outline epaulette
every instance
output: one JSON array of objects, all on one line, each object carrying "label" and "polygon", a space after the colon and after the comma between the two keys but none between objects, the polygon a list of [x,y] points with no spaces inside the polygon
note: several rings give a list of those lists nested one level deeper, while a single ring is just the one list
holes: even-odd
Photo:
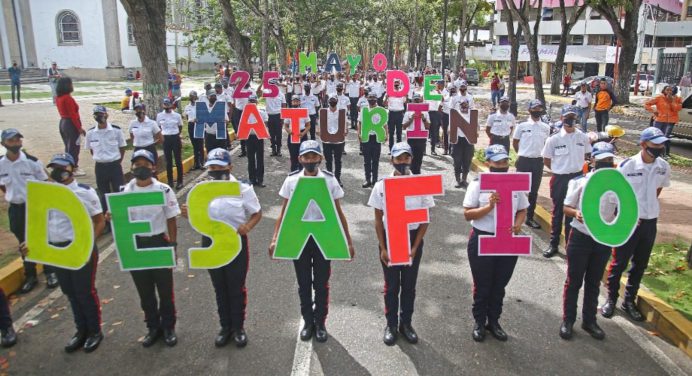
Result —
[{"label": "epaulette", "polygon": [[626,163],[628,163],[631,159],[632,158],[628,158],[624,160],[623,160],[619,166],[620,167],[624,167]]},{"label": "epaulette", "polygon": [[24,153],[27,158],[28,159],[32,161],[37,162],[38,160],[38,158],[25,152]]},{"label": "epaulette", "polygon": [[581,175],[577,176],[571,179],[573,181],[579,180],[585,177],[583,176],[585,175]]},{"label": "epaulette", "polygon": [[93,129],[97,128],[97,126],[95,126],[90,128],[86,131],[88,132],[89,131],[95,130]]},{"label": "epaulette", "polygon": [[384,180],[384,178],[383,177],[379,177],[378,180],[378,182]]},{"label": "epaulette", "polygon": [[472,181],[479,181],[479,177],[475,177]]},{"label": "epaulette", "polygon": [[91,190],[92,188],[92,187],[86,184],[80,183],[78,183],[78,186],[86,190]]},{"label": "epaulette", "polygon": [[288,174],[288,176],[291,176],[296,174],[302,171],[300,170],[295,170],[297,171],[293,171]]},{"label": "epaulette", "polygon": [[333,176],[335,175],[331,172],[327,170],[322,170],[323,173],[328,176]]},{"label": "epaulette", "polygon": [[121,129],[118,125],[112,124],[111,125],[112,127],[117,129]]},{"label": "epaulette", "polygon": [[243,179],[239,180],[240,183],[248,185],[251,185],[251,182],[249,180],[245,179]]}]

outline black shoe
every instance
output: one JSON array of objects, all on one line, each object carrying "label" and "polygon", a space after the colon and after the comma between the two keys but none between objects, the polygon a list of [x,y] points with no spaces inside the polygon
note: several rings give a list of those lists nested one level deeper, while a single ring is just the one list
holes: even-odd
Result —
[{"label": "black shoe", "polygon": [[174,329],[170,328],[172,329],[164,329],[164,341],[167,346],[172,347],[176,345],[178,340]]},{"label": "black shoe", "polygon": [[616,305],[616,301],[609,299],[608,299],[601,308],[601,315],[606,318],[611,318],[614,314],[615,307]]},{"label": "black shoe", "polygon": [[327,341],[328,337],[328,334],[324,324],[320,323],[316,323],[315,326],[315,339],[319,342],[323,343]]},{"label": "black shoe", "polygon": [[2,337],[0,341],[0,345],[5,348],[8,348],[14,346],[17,342],[17,336],[15,331],[11,325],[5,330],[0,331],[2,335]]},{"label": "black shoe", "polygon": [[594,323],[582,323],[582,329],[586,331],[588,333],[594,338],[599,340],[603,340],[606,336],[604,331],[598,326],[596,322],[592,322]]},{"label": "black shoe", "polygon": [[278,157],[282,157],[283,156],[281,152],[279,152],[281,151],[277,152],[276,156]]},{"label": "black shoe", "polygon": [[102,332],[99,331],[98,333],[91,335],[87,337],[83,347],[86,353],[90,353],[97,349],[104,337],[102,333]]},{"label": "black shoe", "polygon": [[500,341],[507,341],[508,337],[506,333],[502,328],[499,323],[488,323],[490,324],[486,325],[486,329],[489,330],[493,337]]},{"label": "black shoe", "polygon": [[311,339],[315,328],[313,323],[306,323],[303,327],[300,333],[300,339],[304,341],[307,341]]},{"label": "black shoe", "polygon": [[267,186],[262,182],[256,182],[252,185],[260,188],[263,188]]},{"label": "black shoe", "polygon": [[552,257],[558,253],[558,248],[556,247],[550,246],[542,253],[543,257],[547,258],[551,258]]},{"label": "black shoe", "polygon": [[457,182],[454,187],[457,188],[462,188],[462,185],[460,181],[457,181]]},{"label": "black shoe", "polygon": [[274,151],[273,150],[270,154],[270,156],[276,156],[276,152]]},{"label": "black shoe", "polygon": [[411,325],[412,324],[400,324],[399,328],[399,332],[403,335],[407,342],[411,344],[415,344],[418,342],[418,338],[417,334]]},{"label": "black shoe", "polygon": [[245,157],[247,156],[246,152],[240,152],[242,153],[238,156],[240,157],[243,158],[241,157]]},{"label": "black shoe", "polygon": [[434,147],[432,151],[431,150],[431,155],[435,155],[436,157],[438,155],[436,151],[435,152]]},{"label": "black shoe", "polygon": [[391,346],[395,344],[396,341],[398,336],[397,332],[396,327],[392,326],[386,326],[384,332],[383,341],[387,346]]},{"label": "black shoe", "polygon": [[224,347],[228,342],[233,331],[229,328],[222,328],[218,334],[215,339],[215,346],[218,347]]},{"label": "black shoe", "polygon": [[71,353],[83,347],[87,337],[85,332],[78,332],[74,334],[74,335],[68,342],[68,343],[64,348],[65,352],[70,353]]},{"label": "black shoe", "polygon": [[532,218],[533,219],[527,219],[525,223],[528,226],[531,228],[536,229],[540,229],[541,227],[541,225]]},{"label": "black shoe", "polygon": [[183,183],[177,183],[175,187],[176,190],[181,190],[183,187]]},{"label": "black shoe", "polygon": [[573,334],[573,322],[563,321],[560,327],[559,334],[562,339],[568,340],[572,338]]},{"label": "black shoe", "polygon": [[56,273],[48,273],[46,276],[47,283],[47,287],[50,289],[53,289],[57,287],[59,283],[58,280]]},{"label": "black shoe", "polygon": [[472,336],[475,342],[480,342],[484,341],[485,337],[485,326],[479,323],[475,323],[472,333]]},{"label": "black shoe", "polygon": [[163,332],[159,329],[149,329],[148,333],[144,338],[142,342],[142,346],[146,348],[150,347],[161,337],[162,333]]},{"label": "black shoe", "polygon": [[33,290],[36,286],[38,282],[36,276],[30,276],[28,277],[27,277],[24,283],[19,291],[20,294],[24,294],[28,293]]},{"label": "black shoe", "polygon": [[371,187],[371,183],[368,181],[367,181],[362,184],[362,188],[367,188]]},{"label": "black shoe", "polygon": [[234,334],[233,339],[236,345],[236,347],[241,348],[246,346],[248,341],[247,336],[245,331],[241,328],[234,332]]},{"label": "black shoe", "polygon": [[637,321],[640,322],[645,320],[644,316],[640,313],[634,302],[632,302],[624,301],[621,307],[633,321]]}]

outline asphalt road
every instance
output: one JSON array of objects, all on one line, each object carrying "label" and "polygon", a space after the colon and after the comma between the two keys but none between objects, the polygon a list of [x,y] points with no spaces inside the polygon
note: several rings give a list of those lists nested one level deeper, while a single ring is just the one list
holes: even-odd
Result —
[{"label": "asphalt road", "polygon": [[[613,320],[599,320],[608,338],[597,342],[575,324],[575,338],[568,343],[557,336],[562,316],[562,292],[566,266],[563,258],[545,259],[540,256],[544,233],[534,234],[533,256],[521,258],[507,290],[502,323],[511,338],[504,344],[489,336],[483,344],[472,341],[471,293],[472,281],[466,253],[467,236],[470,229],[462,214],[463,190],[453,188],[450,158],[425,156],[424,172],[444,174],[446,194],[435,199],[421,265],[413,323],[422,341],[412,346],[400,339],[396,346],[386,347],[381,339],[384,326],[382,273],[378,258],[372,211],[366,204],[371,190],[359,188],[363,181],[362,163],[353,134],[349,135],[343,173],[346,194],[343,205],[358,254],[352,262],[333,262],[328,322],[329,340],[325,344],[297,341],[300,317],[296,283],[292,263],[268,259],[267,250],[281,202],[277,193],[288,169],[287,158],[266,157],[266,188],[257,190],[265,217],[250,234],[251,259],[248,280],[249,300],[246,327],[250,342],[246,348],[215,348],[213,342],[219,327],[212,285],[206,271],[185,269],[174,272],[179,344],[169,349],[161,342],[146,350],[137,341],[146,333],[136,291],[129,273],[121,272],[112,247],[102,247],[96,285],[102,304],[105,339],[97,352],[66,354],[62,348],[75,330],[67,299],[57,290],[50,292],[40,288],[14,306],[13,316],[22,328],[16,347],[0,351],[0,371],[21,375],[67,374],[158,375],[291,375],[548,375],[597,374],[614,375],[692,375],[692,362],[679,350],[648,332],[646,325],[634,325],[619,314]],[[183,219],[179,220],[179,257],[184,257],[186,248],[198,245],[200,238]],[[236,177],[247,177],[246,159],[234,158]],[[381,177],[392,170],[384,153],[379,164]]]}]

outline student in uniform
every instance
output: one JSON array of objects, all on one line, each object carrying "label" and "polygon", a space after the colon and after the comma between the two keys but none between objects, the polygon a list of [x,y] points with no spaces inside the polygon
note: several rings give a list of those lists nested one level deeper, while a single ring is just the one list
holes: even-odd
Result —
[{"label": "student in uniform", "polygon": [[465,98],[468,102],[470,110],[475,108],[475,103],[473,97],[470,93],[467,92],[467,83],[464,79],[459,82],[459,92],[458,97],[459,95],[459,99],[456,103],[460,103],[461,100]]},{"label": "student in uniform", "polygon": [[[424,238],[429,223],[413,224],[408,225],[411,250],[412,264],[389,266],[386,232],[386,219],[384,215],[384,184],[381,179],[375,184],[367,204],[374,209],[376,235],[379,242],[379,254],[384,276],[384,291],[385,313],[387,324],[384,331],[383,342],[390,347],[397,341],[397,331],[403,335],[407,342],[414,344],[418,342],[418,336],[411,324],[416,293],[416,286],[419,267],[423,252]],[[395,144],[392,150],[391,161],[394,168],[391,176],[410,175],[413,152],[409,144],[401,142]],[[432,196],[416,196],[406,198],[406,204],[407,210],[411,210],[434,207],[434,202]]]},{"label": "student in uniform", "polygon": [[[345,148],[345,140],[338,143],[334,143],[326,141],[322,141],[324,152],[324,157],[326,161],[326,169],[331,173],[333,173],[340,186],[343,187],[341,180],[342,158],[343,152]],[[331,134],[336,134],[339,129],[339,114],[338,103],[339,99],[336,95],[332,95],[328,100],[327,119],[327,131]],[[344,132],[347,134],[349,130],[345,129]]]},{"label": "student in uniform", "polygon": [[660,205],[658,199],[663,188],[670,186],[670,179],[671,171],[669,163],[660,157],[665,153],[665,145],[669,140],[660,129],[653,127],[648,127],[640,134],[640,143],[641,151],[637,154],[621,163],[618,169],[633,187],[639,207],[639,223],[633,234],[627,242],[620,247],[613,249],[607,284],[608,288],[608,298],[601,310],[604,317],[609,318],[613,315],[619,294],[620,282],[622,274],[630,262],[629,276],[625,289],[624,301],[621,307],[633,321],[644,321],[644,317],[638,309],[635,303],[641,280],[647,267],[657,232],[657,219],[660,213]]},{"label": "student in uniform", "polygon": [[[456,183],[455,188],[467,188],[468,186],[467,178],[471,168],[471,163],[475,150],[475,146],[469,142],[462,131],[458,128],[457,133],[457,143],[452,145],[452,154]],[[470,123],[469,103],[466,98],[462,98],[459,100],[460,112],[461,116],[468,122]]]},{"label": "student in uniform", "polygon": [[[77,331],[64,348],[68,354],[82,348],[87,354],[97,349],[103,338],[101,327],[101,311],[100,302],[95,285],[95,278],[98,262],[98,250],[94,240],[90,257],[88,261],[81,269],[73,270],[55,267],[62,292],[67,296],[71,306]],[[99,197],[96,191],[87,185],[77,183],[74,177],[75,162],[71,155],[65,153],[53,156],[47,167],[51,169],[51,179],[57,183],[63,184],[73,191],[84,205],[93,222],[94,239],[98,239],[105,226],[103,211]],[[51,245],[61,248],[67,246],[73,241],[75,236],[73,226],[68,218],[62,213],[55,211],[50,211],[48,221],[48,240]],[[26,255],[32,251],[24,246],[23,250]]]},{"label": "student in uniform", "polygon": [[95,169],[96,183],[101,199],[101,208],[106,207],[106,194],[119,191],[124,182],[124,176],[121,164],[127,144],[123,133],[119,126],[111,124],[108,120],[108,116],[107,109],[101,105],[96,105],[93,110],[93,116],[97,123],[97,126],[90,129],[86,132],[85,142],[95,162]]},{"label": "student in uniform", "polygon": [[[309,341],[314,332],[315,338],[318,342],[324,342],[329,338],[325,325],[328,312],[329,288],[329,280],[331,272],[331,266],[330,261],[325,259],[313,237],[306,243],[299,259],[293,261],[297,279],[301,309],[304,325],[300,333],[301,340]],[[319,143],[315,140],[309,140],[301,143],[299,157],[303,170],[292,172],[285,180],[279,192],[283,200],[282,210],[277,220],[269,250],[269,256],[273,257],[279,229],[289,200],[294,192],[298,179],[302,176],[315,176],[325,178],[346,238],[351,258],[353,258],[355,254],[346,218],[341,208],[340,199],[344,196],[344,192],[333,175],[318,168],[323,156]],[[305,214],[304,220],[314,221],[321,217],[320,211],[310,207]]]},{"label": "student in uniform", "polygon": [[[493,235],[495,231],[496,204],[501,200],[497,193],[481,192],[477,178],[469,186],[463,201],[465,219],[471,222],[472,228],[468,243],[467,252],[473,278],[473,304],[472,311],[475,323],[472,333],[473,340],[481,343],[485,338],[487,328],[496,339],[502,341],[507,341],[507,334],[499,324],[505,293],[505,288],[512,276],[518,256],[479,256],[479,235]],[[492,145],[485,149],[485,156],[491,172],[506,173],[509,168],[509,155],[502,145]],[[510,231],[518,235],[526,216],[526,209],[529,204],[524,192],[514,192],[512,199],[514,222],[510,229],[497,229],[501,231]]]},{"label": "student in uniform", "polygon": [[[396,143],[401,142],[402,134],[402,124],[405,111],[406,97],[392,97],[386,96],[385,102],[388,112],[388,133],[392,136],[389,140],[389,144],[390,154],[394,143],[395,143],[394,137],[396,134]],[[395,91],[399,91],[401,88],[401,82],[397,80],[394,84]]]},{"label": "student in uniform", "polygon": [[544,164],[542,155],[542,151],[546,141],[550,135],[550,126],[542,122],[541,117],[544,107],[542,101],[535,99],[530,101],[528,107],[530,115],[527,121],[519,124],[516,128],[513,135],[513,147],[518,156],[515,166],[517,172],[531,172],[531,188],[528,196],[529,202],[526,224],[531,228],[538,229],[541,227],[534,219],[534,213],[537,201],[538,191],[542,180]]},{"label": "student in uniform", "polygon": [[[123,192],[156,192],[160,191],[164,193],[164,205],[137,207],[130,209],[130,217],[132,221],[151,222],[151,236],[135,236],[137,249],[168,247],[177,247],[177,222],[176,217],[181,213],[176,196],[171,187],[153,178],[156,167],[156,161],[151,153],[146,150],[139,150],[133,154],[131,159],[133,179],[123,187]],[[171,267],[158,269],[136,270],[130,272],[139,296],[141,306],[143,310],[148,331],[142,342],[143,347],[150,347],[163,335],[166,345],[171,347],[177,345],[177,336],[175,332],[176,314],[173,286],[173,276]]]},{"label": "student in uniform", "polygon": [[[427,139],[423,138],[407,138],[407,144],[411,147],[412,153],[411,151],[412,160],[410,169],[413,174],[420,174],[424,154],[425,154]],[[420,118],[423,126],[426,130],[430,130],[430,119],[428,111],[417,114],[411,111],[407,111],[404,116],[403,121],[403,129],[406,130],[411,127],[416,118]],[[416,92],[413,96],[413,103],[422,103],[422,96]]]},{"label": "student in uniform", "polygon": [[181,132],[182,130],[182,116],[176,112],[172,111],[172,102],[166,97],[163,101],[163,111],[157,114],[156,121],[159,125],[162,131],[164,137],[163,144],[163,150],[166,161],[166,166],[168,182],[168,186],[173,186],[173,161],[175,160],[177,175],[177,183],[175,187],[177,191],[183,187],[183,169],[181,156],[182,150]]},{"label": "student in uniform", "polygon": [[[0,188],[8,204],[9,227],[20,245],[25,242],[27,186],[27,181],[46,181],[48,177],[41,162],[36,158],[22,151],[22,140],[23,136],[16,128],[9,128],[2,131],[1,136],[1,144],[6,150],[6,154],[0,158]],[[33,290],[38,283],[36,267],[35,263],[24,260],[23,263],[25,280],[19,290],[19,294],[25,294]],[[54,270],[50,265],[44,265],[44,271],[48,287],[52,289],[58,286],[58,280]]]},{"label": "student in uniform", "polygon": [[[544,165],[551,170],[550,191],[553,204],[550,245],[543,253],[544,257],[549,258],[558,253],[558,248],[562,231],[564,213],[563,209],[569,181],[576,177],[581,176],[585,158],[589,160],[592,147],[588,136],[576,128],[577,116],[579,112],[577,106],[567,105],[563,107],[561,119],[563,124],[561,130],[546,140],[542,153]],[[571,218],[564,218],[564,225],[565,239],[569,239]]]},{"label": "student in uniform", "polygon": [[320,102],[318,98],[313,94],[311,92],[312,89],[310,84],[305,83],[304,90],[305,94],[301,97],[301,101],[300,106],[303,108],[307,108],[310,119],[310,127],[309,131],[311,140],[315,140],[315,135],[317,123],[318,114],[318,110],[320,106]]},{"label": "student in uniform", "polygon": [[360,95],[361,83],[358,79],[358,74],[354,74],[356,75],[351,76],[351,81],[347,82],[346,89],[350,103],[349,110],[350,108],[351,129],[357,129],[358,113],[359,108],[358,104]]},{"label": "student in uniform", "polygon": [[510,137],[516,125],[516,120],[513,114],[508,112],[510,104],[509,98],[505,96],[499,99],[499,110],[496,112],[489,115],[486,124],[486,134],[490,140],[490,145],[496,144],[500,144],[504,146],[507,151],[510,147]]},{"label": "student in uniform", "polygon": [[[237,135],[242,112],[248,102],[248,98],[237,98],[233,100],[233,105],[232,124],[235,132]],[[245,139],[240,141],[241,147],[241,152],[239,157],[245,157],[247,154],[246,147],[246,143]],[[245,91],[246,90],[250,89],[250,85],[248,82],[245,87]],[[236,90],[240,90],[240,88],[236,88]],[[218,98],[219,101],[223,98]]]},{"label": "student in uniform", "polygon": [[[257,197],[251,185],[240,181],[240,196],[217,198],[210,203],[208,212],[211,219],[223,222],[233,227],[240,234],[241,244],[241,250],[235,259],[228,264],[219,268],[208,269],[215,293],[221,329],[215,340],[216,347],[222,347],[226,345],[231,337],[237,347],[244,347],[248,340],[244,328],[247,300],[247,289],[245,284],[249,265],[249,249],[248,234],[255,227],[262,217],[261,208]],[[231,154],[226,149],[218,148],[208,152],[206,167],[211,180],[239,182],[232,174]],[[202,236],[202,248],[211,246],[212,239]],[[181,208],[182,217],[188,218],[188,206],[184,203]]]},{"label": "student in uniform", "polygon": [[[254,132],[251,132],[246,141],[246,146],[248,162],[248,175],[252,185],[262,188],[267,186],[263,183],[264,173],[264,140],[259,138]],[[267,114],[264,109],[258,109],[262,121],[266,124],[269,119]],[[257,106],[258,98],[254,93],[248,97],[248,102]],[[251,123],[260,121],[258,119],[251,119],[247,120]]]},{"label": "student in uniform", "polygon": [[161,132],[161,130],[156,122],[147,117],[145,110],[145,105],[140,103],[135,105],[134,109],[136,118],[130,122],[129,128],[129,134],[135,151],[142,149],[148,150],[158,158],[158,155],[156,146],[164,141]]},{"label": "student in uniform", "polygon": [[[299,129],[300,133],[300,143],[293,143],[291,140],[291,127],[289,118],[284,120],[284,129],[287,134],[287,146],[289,150],[290,162],[290,172],[298,171],[301,167],[298,159],[300,144],[308,139],[309,130],[311,129],[310,118],[308,117],[300,119]],[[296,108],[300,108],[301,99],[301,95],[294,95],[292,99],[291,107]]]},{"label": "student in uniform", "polygon": [[[204,146],[206,150],[212,150],[216,148],[225,148],[228,144],[226,139],[217,139],[217,127],[205,127],[204,140]],[[207,104],[207,108],[209,112],[213,111],[214,106],[223,106],[227,110],[223,110],[226,114],[224,119],[228,128],[229,118],[227,113],[228,109],[228,104],[223,100],[218,100],[217,93],[213,90],[207,90],[205,103]],[[196,109],[195,111],[195,122],[196,120]]]},{"label": "student in uniform", "polygon": [[[566,340],[572,339],[573,333],[573,326],[576,320],[579,290],[584,284],[584,294],[582,312],[582,328],[594,338],[601,340],[605,338],[605,332],[597,325],[596,318],[600,282],[610,255],[610,247],[597,242],[592,236],[584,224],[581,197],[584,189],[594,172],[590,172],[584,177],[578,177],[570,181],[568,190],[564,204],[565,215],[574,218],[572,222],[572,229],[566,251],[567,257],[567,277],[565,281],[563,297],[563,320],[559,333],[560,337]],[[614,145],[604,142],[599,142],[593,145],[591,164],[594,170],[614,167]],[[617,196],[612,192],[607,192],[600,203],[600,214],[604,221],[611,222],[616,219],[618,203]]]},{"label": "student in uniform", "polygon": [[456,91],[457,90],[455,86],[450,84],[447,89],[443,93],[443,99],[441,105],[441,124],[443,132],[443,155],[448,155],[450,152],[450,147],[448,131],[449,127],[450,119],[450,110],[456,108],[458,97]]},{"label": "student in uniform", "polygon": [[[429,106],[429,110],[428,112],[430,120],[430,133],[431,155],[437,155],[436,148],[440,141],[440,137],[439,133],[442,122],[442,110],[441,112],[442,101],[438,100],[428,100]],[[444,81],[439,79],[436,83],[436,87],[433,91],[433,94],[443,96],[444,88]]]},{"label": "student in uniform", "polygon": [[[359,140],[361,144],[361,148],[364,159],[364,163],[365,181],[362,186],[364,188],[369,188],[373,186],[378,179],[379,164],[379,160],[381,152],[381,144],[377,142],[376,132],[370,131],[369,135],[367,140],[361,140],[361,131],[363,123],[363,112],[361,109],[357,130]],[[375,92],[370,91],[367,98],[368,104],[368,108],[373,108],[377,107],[377,96]],[[387,129],[385,129],[385,138],[384,142],[386,142],[389,136]],[[372,121],[377,122],[375,118]]]},{"label": "student in uniform", "polygon": [[[194,163],[192,169],[195,170],[201,170],[204,159],[204,138],[194,138],[194,131],[196,123],[196,104],[198,100],[197,92],[193,90],[189,94],[189,99],[190,103],[184,108],[184,112],[187,124],[188,136],[193,148],[193,155]],[[158,154],[154,153],[156,158],[158,158]]]},{"label": "student in uniform", "polygon": [[[285,108],[287,103],[286,98],[280,90],[278,96],[274,97],[265,98],[265,107],[268,118],[267,127],[270,134],[271,150],[272,149],[270,156],[281,156],[281,139],[282,129],[280,112],[282,108]],[[270,93],[269,89],[262,90],[262,85],[260,85],[257,90],[257,97]],[[278,84],[275,78],[268,81],[271,84]]]}]

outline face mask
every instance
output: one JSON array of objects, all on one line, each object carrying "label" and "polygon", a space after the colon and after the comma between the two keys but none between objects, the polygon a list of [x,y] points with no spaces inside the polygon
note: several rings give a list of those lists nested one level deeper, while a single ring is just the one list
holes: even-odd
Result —
[{"label": "face mask", "polygon": [[372,105],[376,104],[376,100],[368,100],[368,102],[371,106]]},{"label": "face mask", "polygon": [[66,180],[69,179],[72,174],[72,173],[64,169],[58,168],[54,168],[51,172],[50,176],[52,180],[56,182],[61,183]]},{"label": "face mask", "polygon": [[6,146],[6,149],[12,153],[15,154],[19,153],[20,149],[21,151],[21,146]]},{"label": "face mask", "polygon": [[208,171],[209,176],[214,180],[228,180],[229,176],[228,171],[224,170],[217,170],[213,171]]},{"label": "face mask", "polygon": [[135,178],[139,180],[146,180],[152,177],[153,173],[152,170],[146,167],[137,167],[132,170],[132,173]]},{"label": "face mask", "polygon": [[393,165],[396,170],[402,175],[407,175],[410,166],[411,165],[406,163],[402,163],[400,164],[395,164]]},{"label": "face mask", "polygon": [[94,119],[98,122],[96,123],[101,123],[105,122],[106,118],[104,114],[99,113],[94,115]]},{"label": "face mask", "polygon": [[319,163],[317,162],[311,162],[307,163],[301,163],[304,168],[307,172],[311,173],[315,172]]},{"label": "face mask", "polygon": [[330,107],[334,107],[338,104],[336,102],[332,102],[330,101],[329,103]]},{"label": "face mask", "polygon": [[664,152],[664,148],[654,148],[648,147],[647,146],[646,151],[651,157],[656,158],[661,156]]},{"label": "face mask", "polygon": [[461,107],[461,112],[464,113],[468,113],[469,109],[468,107]]},{"label": "face mask", "polygon": [[575,122],[575,119],[573,118],[566,118],[562,120],[563,125],[570,127],[574,126]]},{"label": "face mask", "polygon": [[136,117],[140,118],[144,116],[144,112],[137,112],[135,113]]},{"label": "face mask", "polygon": [[594,168],[597,170],[603,168],[613,168],[613,164],[611,162],[603,161],[596,161],[595,164]]},{"label": "face mask", "polygon": [[507,105],[503,104],[504,105],[500,105],[500,108],[501,110],[506,112],[509,108],[509,107],[508,103]]},{"label": "face mask", "polygon": [[530,114],[532,118],[540,118],[543,112],[544,111],[530,111]]},{"label": "face mask", "polygon": [[210,105],[213,105],[216,101],[216,97],[214,96],[212,97],[208,97],[208,101]]},{"label": "face mask", "polygon": [[509,168],[510,167],[500,168],[490,166],[489,169],[490,172],[508,172]]}]

